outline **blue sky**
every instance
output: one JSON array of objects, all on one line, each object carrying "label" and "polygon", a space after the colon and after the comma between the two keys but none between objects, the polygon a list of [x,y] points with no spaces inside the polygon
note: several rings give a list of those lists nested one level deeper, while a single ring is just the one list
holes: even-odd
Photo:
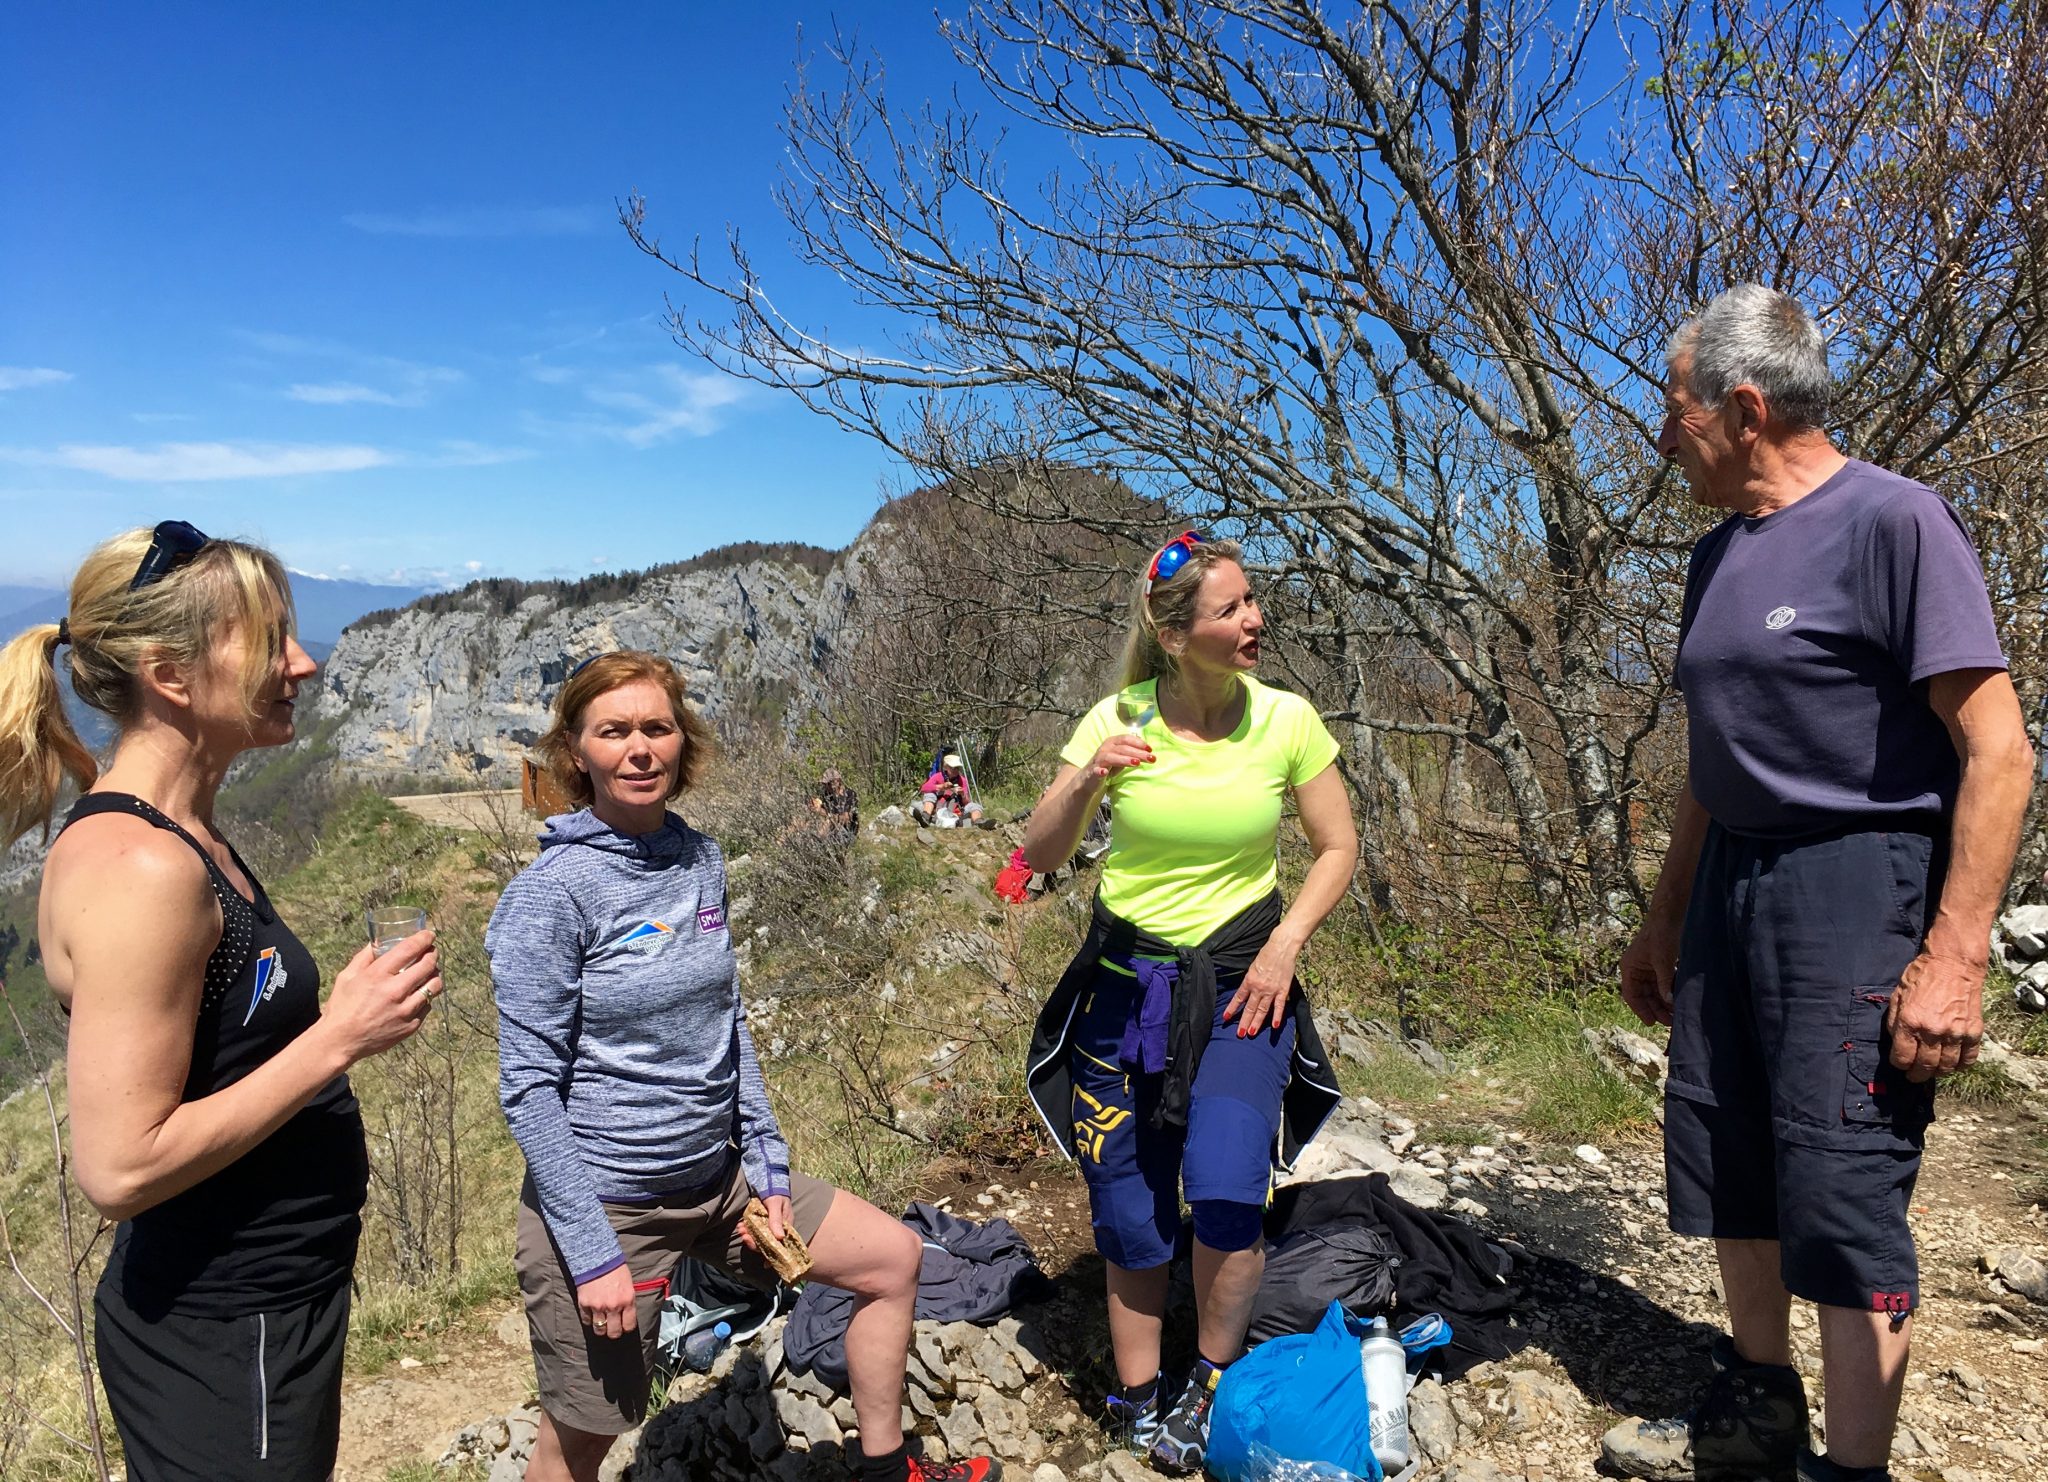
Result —
[{"label": "blue sky", "polygon": [[[792,265],[770,195],[783,150],[777,127],[800,49],[825,40],[833,12],[797,5],[272,5],[122,4],[6,6],[0,17],[0,519],[0,582],[56,583],[100,537],[169,516],[264,541],[305,572],[433,586],[483,575],[558,576],[649,565],[743,538],[844,544],[870,516],[895,471],[879,447],[690,360],[662,330],[663,295],[684,285],[629,245],[613,202],[638,189],[665,244],[719,243],[734,223],[790,308],[840,335],[876,335],[830,279]],[[868,1],[847,13],[887,59],[899,101],[953,81],[928,4]]]}]

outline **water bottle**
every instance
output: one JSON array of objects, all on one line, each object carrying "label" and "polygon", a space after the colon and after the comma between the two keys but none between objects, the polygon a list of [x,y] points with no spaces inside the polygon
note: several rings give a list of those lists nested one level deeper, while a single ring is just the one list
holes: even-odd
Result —
[{"label": "water bottle", "polygon": [[1362,1367],[1367,1393],[1371,1450],[1385,1472],[1391,1476],[1409,1464],[1410,1450],[1407,1414],[1407,1361],[1404,1346],[1391,1332],[1385,1317],[1376,1317],[1369,1334],[1362,1340]]},{"label": "water bottle", "polygon": [[709,1372],[718,1355],[731,1339],[732,1330],[729,1322],[721,1321],[712,1327],[696,1329],[685,1338],[683,1346],[683,1360],[686,1367],[695,1372],[704,1373]]}]

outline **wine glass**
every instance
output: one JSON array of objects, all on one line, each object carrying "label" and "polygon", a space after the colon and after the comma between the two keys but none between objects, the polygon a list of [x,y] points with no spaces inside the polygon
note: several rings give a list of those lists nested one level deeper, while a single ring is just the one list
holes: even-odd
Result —
[{"label": "wine glass", "polygon": [[1148,694],[1135,687],[1118,693],[1116,699],[1116,712],[1119,720],[1133,737],[1141,737],[1145,728],[1157,715],[1156,694]]}]

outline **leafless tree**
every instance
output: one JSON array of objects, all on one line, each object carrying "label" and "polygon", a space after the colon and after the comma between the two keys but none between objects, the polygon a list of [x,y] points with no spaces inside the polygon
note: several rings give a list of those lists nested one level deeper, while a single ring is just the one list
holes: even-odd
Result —
[{"label": "leafless tree", "polygon": [[865,775],[884,778],[908,756],[923,761],[938,744],[977,745],[976,772],[986,779],[1007,740],[1049,740],[1102,692],[1114,660],[1137,549],[1113,530],[1006,513],[1081,507],[1126,524],[1165,514],[1109,480],[1076,468],[985,464],[970,473],[895,499],[877,519],[884,537],[870,542],[872,566],[861,581],[859,636],[835,675],[835,733],[860,752],[853,759]]},{"label": "leafless tree", "polygon": [[[1818,0],[1558,7],[1532,0],[987,0],[943,27],[963,74],[954,106],[895,107],[878,59],[839,41],[793,96],[782,203],[802,256],[895,326],[892,348],[840,344],[787,316],[737,238],[722,252],[664,250],[637,198],[623,212],[635,240],[685,280],[673,327],[686,346],[878,439],[935,479],[958,479],[994,460],[1081,464],[1244,536],[1305,621],[1291,636],[1344,738],[1388,894],[1433,829],[1492,865],[1553,924],[1612,923],[1639,897],[1640,835],[1671,796],[1670,663],[1682,552],[1705,523],[1651,451],[1669,330],[1723,283],[1761,279],[1809,303],[1835,339],[1841,386],[1838,428],[1849,450],[1945,487],[1969,505],[2000,450],[2039,446],[2048,60],[2040,8],[1985,0],[1843,9]],[[1006,168],[1030,139],[1053,140],[1070,163],[1027,182]],[[1009,515],[1097,518],[1086,500],[1039,488]]]},{"label": "leafless tree", "polygon": [[[100,1482],[110,1482],[107,1442],[101,1424],[95,1372],[85,1318],[86,1265],[98,1240],[98,1229],[81,1246],[74,1228],[68,1153],[64,1145],[63,1120],[49,1073],[40,1060],[32,1060],[31,1079],[43,1101],[53,1150],[52,1194],[58,1235],[59,1285],[52,1292],[36,1281],[24,1266],[4,1209],[0,1207],[0,1244],[16,1282],[60,1330],[71,1347],[85,1434],[72,1436],[38,1415],[27,1417],[83,1456]],[[30,1043],[5,981],[5,961],[0,959],[0,1000],[19,1039],[26,1047]],[[10,1396],[9,1408],[16,1408],[18,1397]]]}]

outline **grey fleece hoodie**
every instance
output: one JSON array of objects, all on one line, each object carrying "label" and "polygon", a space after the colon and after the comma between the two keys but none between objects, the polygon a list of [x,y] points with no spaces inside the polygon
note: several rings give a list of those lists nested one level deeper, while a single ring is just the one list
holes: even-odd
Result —
[{"label": "grey fleece hoodie", "polygon": [[506,887],[485,933],[500,1020],[500,1101],[538,1192],[541,1213],[573,1279],[580,1285],[624,1260],[601,1201],[638,1202],[703,1185],[721,1173],[737,1144],[746,1179],[762,1196],[788,1193],[788,1151],[769,1103],[745,1019],[727,922],[724,865],[718,845],[671,813],[655,833],[635,837],[616,832],[585,810],[547,820],[540,857]]}]

